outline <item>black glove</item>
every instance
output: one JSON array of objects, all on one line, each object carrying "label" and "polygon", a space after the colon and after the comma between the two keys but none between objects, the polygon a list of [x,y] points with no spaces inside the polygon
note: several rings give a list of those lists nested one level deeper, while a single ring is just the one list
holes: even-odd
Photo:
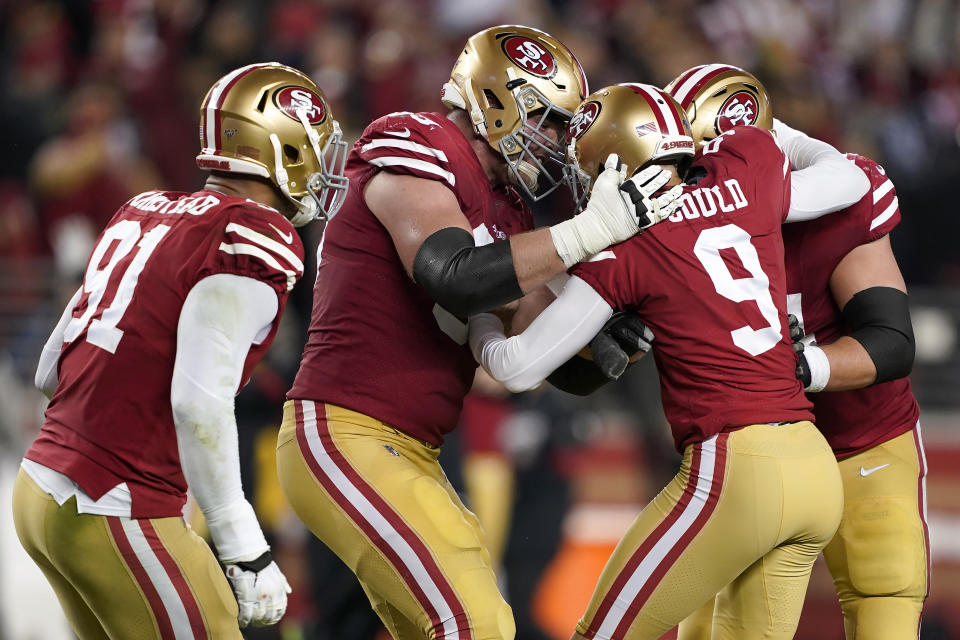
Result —
[{"label": "black glove", "polygon": [[653,332],[645,324],[635,312],[617,312],[607,322],[604,327],[590,343],[590,348],[595,365],[611,380],[617,380],[628,366],[630,358],[640,351],[646,353],[651,349],[654,338]]},{"label": "black glove", "polygon": [[788,314],[788,328],[793,348],[798,358],[795,372],[796,378],[800,380],[805,388],[809,386],[811,382],[811,371],[804,352],[804,344],[802,340],[805,334],[796,315]]}]

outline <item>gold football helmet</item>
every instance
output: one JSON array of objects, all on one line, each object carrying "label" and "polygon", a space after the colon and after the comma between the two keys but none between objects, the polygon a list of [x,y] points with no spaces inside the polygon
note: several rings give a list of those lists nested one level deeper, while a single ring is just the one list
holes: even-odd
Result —
[{"label": "gold football helmet", "polygon": [[[563,142],[554,140],[546,130],[549,122],[562,133],[574,110],[587,93],[587,82],[579,61],[562,43],[548,34],[529,27],[506,25],[486,29],[472,36],[453,67],[449,81],[443,85],[441,98],[446,107],[464,109],[469,115],[477,133],[505,158],[512,181],[534,200],[543,198],[563,182],[562,171],[564,163]],[[535,124],[527,120],[536,115]]]},{"label": "gold football helmet", "polygon": [[302,72],[275,62],[250,65],[237,69],[220,78],[207,93],[201,108],[200,126],[201,152],[197,157],[197,165],[203,169],[259,176],[269,179],[296,207],[298,212],[290,218],[293,226],[301,226],[317,218],[328,218],[334,215],[344,201],[348,181],[344,174],[347,149],[338,122],[332,118],[320,88]]},{"label": "gold football helmet", "polygon": [[617,154],[626,165],[628,177],[651,163],[663,163],[692,157],[696,151],[685,112],[668,93],[650,84],[625,83],[607,87],[589,95],[577,109],[570,122],[566,136],[569,142],[567,150],[568,164],[566,180],[580,209],[585,205],[592,183],[603,169],[605,161],[610,154]]},{"label": "gold football helmet", "polygon": [[709,141],[735,125],[753,125],[772,130],[772,112],[767,92],[757,78],[745,70],[727,64],[709,64],[694,67],[682,73],[664,88],[686,111],[691,125],[694,139],[701,144]]}]

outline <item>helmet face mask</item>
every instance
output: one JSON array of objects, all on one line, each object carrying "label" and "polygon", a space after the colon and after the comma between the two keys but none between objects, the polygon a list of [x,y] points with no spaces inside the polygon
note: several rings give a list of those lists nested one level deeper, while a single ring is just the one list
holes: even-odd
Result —
[{"label": "helmet face mask", "polygon": [[443,87],[441,98],[447,107],[465,109],[477,134],[505,159],[511,181],[533,200],[540,200],[563,183],[562,170],[565,161],[563,142],[557,138],[564,129],[573,111],[587,92],[586,80],[579,62],[562,43],[542,31],[522,26],[507,25],[485,29],[470,38],[453,68],[450,79]]},{"label": "helmet face mask", "polygon": [[694,67],[682,73],[664,88],[686,111],[691,124],[694,139],[700,144],[708,142],[734,126],[751,125],[772,130],[772,111],[768,94],[760,81],[750,73],[740,68],[724,64],[710,64]]},{"label": "helmet face mask", "polygon": [[574,195],[578,210],[585,206],[593,183],[603,169],[603,165],[609,154],[617,154],[625,165],[628,177],[649,165],[680,161],[694,157],[695,148],[686,115],[680,105],[662,90],[651,85],[625,83],[604,88],[588,96],[575,112],[566,133],[568,165],[565,171],[565,180]]},{"label": "helmet face mask", "polygon": [[347,180],[343,174],[347,150],[338,123],[330,117],[326,102],[320,89],[303,73],[278,63],[264,63],[245,66],[225,75],[208,91],[201,109],[200,133],[202,149],[196,160],[200,168],[230,173],[258,176],[269,180],[297,209],[290,219],[296,227],[318,218],[327,218],[335,214],[346,194]]}]

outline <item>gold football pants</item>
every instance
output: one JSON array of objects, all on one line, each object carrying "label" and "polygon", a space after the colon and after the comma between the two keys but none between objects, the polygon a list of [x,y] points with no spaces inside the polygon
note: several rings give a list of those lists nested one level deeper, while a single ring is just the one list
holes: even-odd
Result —
[{"label": "gold football pants", "polygon": [[315,535],[336,553],[356,574],[378,615],[396,640],[423,638],[434,640],[512,640],[515,631],[511,609],[500,595],[479,522],[463,505],[438,464],[439,450],[368,416],[339,407],[306,400],[287,401],[278,441],[277,464],[281,485],[293,509]]},{"label": "gold football pants", "polygon": [[[823,552],[841,603],[847,640],[904,640],[917,638],[923,602],[929,590],[930,561],[926,515],[925,477],[926,465],[919,425],[913,430],[839,462],[845,497],[843,517],[836,535]],[[714,608],[711,600],[679,626],[678,640],[710,640]]]},{"label": "gold football pants", "polygon": [[82,640],[123,640],[242,639],[237,622],[238,606],[223,572],[208,545],[178,517],[138,519],[77,513],[75,498],[71,498],[61,506],[21,469],[15,482],[13,502],[15,528],[22,545],[50,582],[77,636]]},{"label": "gold football pants", "polygon": [[645,507],[617,547],[604,570],[577,632],[588,639],[657,639],[721,590],[719,614],[713,639],[793,638],[814,560],[837,530],[843,506],[840,474],[830,448],[813,424],[807,421],[780,425],[751,425],[687,447],[679,474]]}]

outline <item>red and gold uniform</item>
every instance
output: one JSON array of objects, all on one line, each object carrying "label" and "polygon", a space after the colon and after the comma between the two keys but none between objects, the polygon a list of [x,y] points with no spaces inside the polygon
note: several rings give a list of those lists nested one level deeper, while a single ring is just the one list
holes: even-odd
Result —
[{"label": "red and gold uniform", "polygon": [[[828,440],[839,462],[845,490],[844,515],[836,536],[823,552],[834,580],[844,614],[847,638],[916,638],[923,602],[929,590],[930,562],[925,490],[926,465],[919,425],[919,409],[906,377],[862,389],[811,394],[817,425]],[[824,345],[850,333],[830,292],[829,282],[834,269],[851,250],[889,234],[901,220],[895,188],[881,166],[867,158],[851,154],[847,157],[866,173],[872,186],[862,199],[846,209],[813,221],[784,226],[789,310],[799,317],[809,338]]]},{"label": "red and gold uniform", "polygon": [[657,638],[720,590],[721,618],[714,627],[714,638],[790,638],[795,630],[813,561],[836,531],[842,507],[839,474],[828,444],[811,422],[810,405],[794,375],[795,362],[786,327],[787,288],[780,228],[789,207],[790,184],[787,160],[767,131],[753,127],[737,127],[704,147],[695,159],[693,173],[702,179],[685,188],[681,206],[670,219],[572,269],[614,309],[635,309],[656,335],[654,351],[660,376],[663,405],[678,450],[684,455],[680,473],[641,513],[608,562],[577,632],[588,638]]},{"label": "red and gold uniform", "polygon": [[14,494],[14,520],[22,543],[50,581],[76,630],[84,637],[149,638],[239,638],[237,603],[212,551],[181,519],[187,485],[182,471],[170,398],[181,308],[196,283],[213,274],[234,274],[267,283],[278,295],[278,312],[270,328],[248,352],[241,377],[244,381],[272,343],[288,293],[302,274],[303,247],[290,222],[277,211],[247,200],[204,189],[193,194],[155,191],[138,195],[119,209],[98,239],[63,338],[59,362],[59,380],[39,436],[25,456]]},{"label": "red and gold uniform", "polygon": [[282,486],[299,517],[356,572],[380,617],[396,637],[492,638],[513,637],[511,610],[500,595],[478,521],[460,502],[436,460],[445,434],[456,426],[463,400],[472,383],[476,364],[467,343],[466,325],[434,302],[406,273],[388,233],[363,201],[366,182],[380,170],[441,182],[454,193],[479,245],[533,228],[531,211],[511,188],[492,188],[466,137],[441,113],[403,113],[390,114],[372,123],[352,149],[346,167],[351,189],[342,210],[329,222],[319,251],[312,320],[301,366],[288,398],[278,445],[278,466]]}]

